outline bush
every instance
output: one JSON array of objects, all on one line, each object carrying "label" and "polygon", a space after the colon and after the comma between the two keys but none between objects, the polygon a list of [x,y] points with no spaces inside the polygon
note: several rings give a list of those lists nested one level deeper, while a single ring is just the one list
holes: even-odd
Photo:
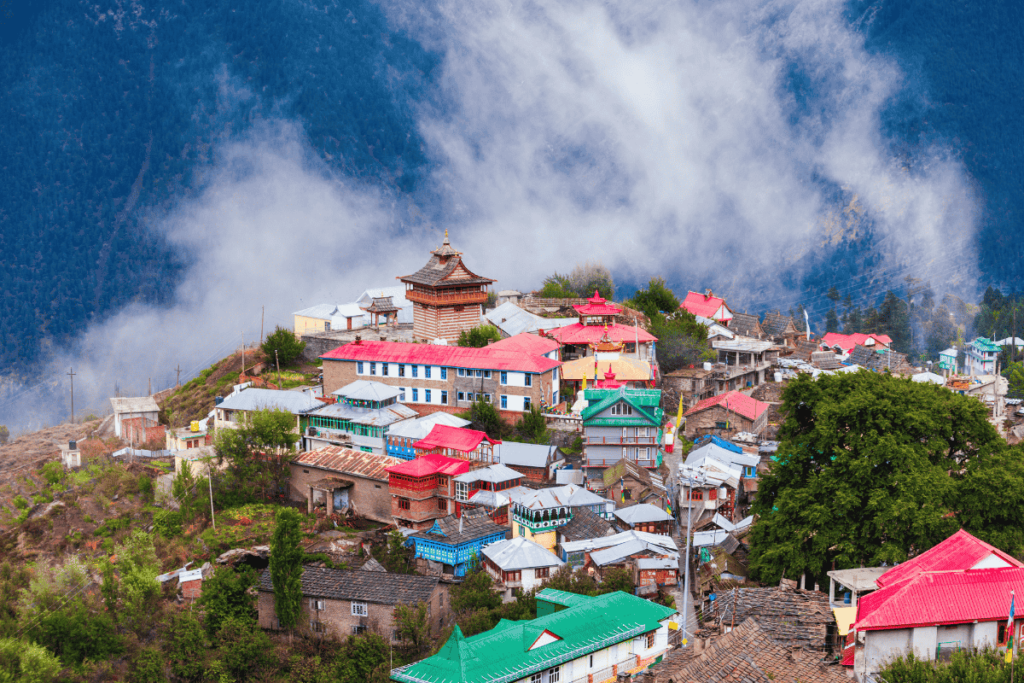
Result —
[{"label": "bush", "polygon": [[237,681],[244,681],[254,674],[267,667],[271,662],[270,654],[272,650],[272,645],[268,637],[253,621],[231,617],[222,624],[217,636],[220,646],[220,653],[224,667]]},{"label": "bush", "polygon": [[278,326],[266,339],[261,348],[267,356],[268,362],[272,364],[275,362],[275,350],[277,353],[276,360],[282,365],[288,365],[299,357],[305,349],[305,343],[298,340],[290,330]]},{"label": "bush", "polygon": [[48,484],[52,486],[60,482],[64,474],[64,470],[63,466],[60,462],[52,461],[53,462],[46,463],[41,470],[42,475]]},{"label": "bush", "polygon": [[144,502],[148,503],[153,501],[154,495],[154,486],[152,478],[143,475],[139,477],[138,484],[138,491]]},{"label": "bush", "polygon": [[137,654],[132,664],[132,669],[130,680],[134,683],[162,683],[167,680],[164,671],[162,654],[154,647],[145,647]]},{"label": "bush", "polygon": [[16,508],[22,510],[26,510],[29,506],[29,502],[22,495],[17,495],[12,501]]},{"label": "bush", "polygon": [[175,538],[181,535],[182,531],[182,514],[178,511],[166,510],[162,510],[155,513],[153,517],[154,530],[158,532],[162,537],[168,539]]}]

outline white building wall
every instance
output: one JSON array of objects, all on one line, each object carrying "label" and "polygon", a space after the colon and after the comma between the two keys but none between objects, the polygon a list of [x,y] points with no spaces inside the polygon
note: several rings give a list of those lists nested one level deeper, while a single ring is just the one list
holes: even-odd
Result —
[{"label": "white building wall", "polygon": [[973,628],[971,624],[959,624],[950,626],[938,626],[936,634],[936,645],[944,651],[947,649],[971,649],[972,645],[971,641]]},{"label": "white building wall", "polygon": [[937,626],[929,626],[927,627],[919,627],[912,630],[912,646],[915,656],[920,660],[926,661],[935,659],[937,639]]},{"label": "white building wall", "polygon": [[998,628],[998,622],[990,621],[973,624],[973,632],[971,636],[971,647],[979,649],[991,648],[993,649],[997,646]]},{"label": "white building wall", "polygon": [[890,662],[910,652],[911,644],[912,629],[893,629],[889,630],[869,631],[864,633],[865,641],[863,651],[863,657],[860,662],[855,662],[855,669],[858,677],[879,671]]}]

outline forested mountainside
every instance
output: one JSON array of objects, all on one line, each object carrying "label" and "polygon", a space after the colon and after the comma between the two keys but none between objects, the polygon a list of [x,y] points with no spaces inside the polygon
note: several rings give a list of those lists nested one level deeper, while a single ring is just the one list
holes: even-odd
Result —
[{"label": "forested mountainside", "polygon": [[404,192],[415,186],[424,158],[408,109],[428,81],[435,60],[417,45],[389,31],[380,9],[367,0],[309,4],[276,0],[189,2],[101,3],[55,0],[17,31],[9,31],[0,53],[0,244],[0,368],[25,365],[38,356],[40,335],[62,342],[83,325],[132,300],[159,302],[171,294],[176,272],[188,260],[146,229],[145,215],[177,194],[199,185],[214,141],[272,115],[298,121],[322,158],[334,168]]},{"label": "forested mountainside", "polygon": [[[82,327],[132,301],[165,302],[172,294],[176,276],[189,260],[148,229],[146,219],[200,186],[216,142],[274,116],[299,122],[321,162],[342,174],[366,179],[398,196],[416,192],[430,168],[413,114],[438,94],[439,56],[390,27],[380,6],[369,0],[331,0],[317,4],[286,0],[171,2],[167,0],[102,3],[79,0],[53,0],[32,17],[14,13],[0,47],[0,241],[0,370],[24,367],[41,355],[40,339],[64,342]],[[1024,211],[1024,146],[1021,139],[1024,16],[1013,2],[951,3],[934,0],[850,0],[847,17],[864,31],[871,49],[896,56],[909,85],[886,113],[885,125],[909,151],[939,141],[961,155],[984,203],[983,225],[979,233],[981,281],[1011,289],[1024,272],[1021,228]],[[869,243],[838,247],[845,271],[868,272],[876,262]],[[835,281],[835,254],[800,283],[808,292],[822,292]],[[821,317],[828,306],[808,306]]]}]

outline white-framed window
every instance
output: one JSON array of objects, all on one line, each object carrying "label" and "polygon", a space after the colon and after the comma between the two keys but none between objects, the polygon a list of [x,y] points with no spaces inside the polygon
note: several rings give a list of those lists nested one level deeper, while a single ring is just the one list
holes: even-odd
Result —
[{"label": "white-framed window", "polygon": [[315,633],[323,633],[325,630],[323,623],[319,621],[315,620],[310,620],[310,630]]},{"label": "white-framed window", "polygon": [[479,395],[480,399],[487,403],[491,403],[491,394],[487,393],[482,393],[480,394]]},{"label": "white-framed window", "polygon": [[466,375],[466,369],[462,368],[458,368],[458,376],[461,377],[465,377]]},{"label": "white-framed window", "polygon": [[633,410],[632,406],[624,402],[619,402],[611,407],[611,415],[624,415],[628,416],[633,415]]},{"label": "white-framed window", "polygon": [[351,629],[353,635],[360,635],[366,631],[366,625],[353,625]]},{"label": "white-framed window", "polygon": [[361,602],[351,602],[351,614],[354,616],[368,616],[368,604]]},{"label": "white-framed window", "polygon": [[483,376],[486,380],[491,378],[491,371],[489,370],[484,370],[483,372]]},{"label": "white-framed window", "polygon": [[309,610],[325,610],[325,600],[322,599],[310,598],[309,603]]},{"label": "white-framed window", "polygon": [[468,502],[468,494],[469,486],[468,482],[456,481],[455,484],[455,490],[456,500],[462,502]]},{"label": "white-framed window", "polygon": [[539,672],[532,675],[531,675],[530,679],[530,683],[541,683],[542,676],[542,672]]},{"label": "white-framed window", "polygon": [[556,666],[548,670],[547,674],[548,683],[558,683],[560,676],[560,667]]},{"label": "white-framed window", "polygon": [[457,392],[457,400],[461,402],[465,400],[465,396],[464,392]]}]

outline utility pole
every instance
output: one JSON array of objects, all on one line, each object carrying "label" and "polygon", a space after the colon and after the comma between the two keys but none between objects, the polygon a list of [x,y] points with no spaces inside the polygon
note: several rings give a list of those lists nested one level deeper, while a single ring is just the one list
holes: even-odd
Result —
[{"label": "utility pole", "polygon": [[216,530],[214,507],[212,495],[212,458],[207,458],[208,476],[208,481],[211,512],[211,520],[213,529]]},{"label": "utility pole", "polygon": [[279,362],[278,351],[279,350],[275,349],[275,360],[277,369],[278,387],[279,391],[282,388],[280,374],[280,367]]},{"label": "utility pole", "polygon": [[180,363],[176,368],[177,377],[176,382],[176,387],[180,387],[180,373],[181,369],[180,368]]},{"label": "utility pole", "polygon": [[151,378],[148,378],[148,395],[152,397],[152,383]]},{"label": "utility pole", "polygon": [[241,375],[245,376],[245,351],[244,332],[242,338],[242,370]]},{"label": "utility pole", "polygon": [[71,367],[68,374],[70,378],[71,404],[71,421],[73,425],[75,423],[74,396],[73,377],[76,375]]}]

